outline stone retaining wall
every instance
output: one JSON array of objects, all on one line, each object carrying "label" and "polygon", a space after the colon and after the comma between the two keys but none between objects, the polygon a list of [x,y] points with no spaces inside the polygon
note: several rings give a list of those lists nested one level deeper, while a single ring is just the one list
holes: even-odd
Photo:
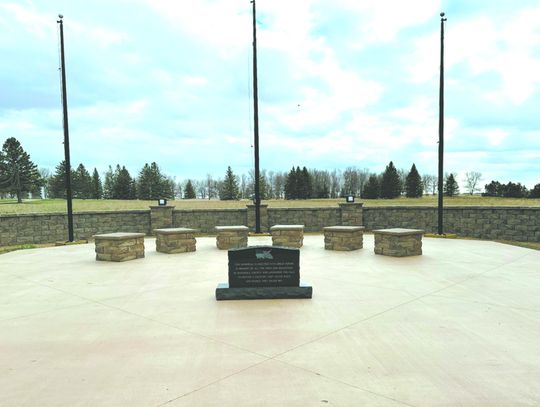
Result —
[{"label": "stone retaining wall", "polygon": [[[58,241],[66,241],[68,238],[66,214],[24,214],[22,215],[0,215],[0,246],[5,246],[21,244],[33,244],[50,243]],[[91,212],[77,213],[73,215],[74,233],[75,240],[88,239],[97,234],[117,232],[127,232],[148,233],[150,226],[150,210],[134,210],[130,211]]]},{"label": "stone retaining wall", "polygon": [[[444,233],[455,233],[462,236],[496,240],[509,240],[535,242],[540,242],[540,207],[500,207],[464,206],[462,207],[448,207],[443,210],[444,228]],[[437,233],[437,208],[431,207],[363,207],[364,226],[369,230],[388,228],[403,228],[422,229],[429,233]]]},{"label": "stone retaining wall", "polygon": [[182,227],[199,229],[203,233],[215,234],[215,226],[225,226],[240,225],[247,226],[247,209],[208,209],[204,210],[173,210],[173,227]]},{"label": "stone retaining wall", "polygon": [[268,213],[269,225],[304,225],[304,232],[321,232],[324,226],[328,226],[341,225],[341,213],[340,208],[327,207],[325,208],[320,207],[318,208],[269,208]]},{"label": "stone retaining wall", "polygon": [[[444,210],[444,232],[478,238],[540,242],[540,207],[449,207]],[[67,218],[65,214],[27,214],[23,215],[0,215],[0,246],[34,243],[50,243],[67,239]],[[150,234],[153,228],[151,222],[150,210],[134,210],[134,211],[74,213],[74,229],[75,239],[87,239],[95,234],[117,232],[136,232]],[[403,228],[422,229],[433,234],[437,231],[437,207],[389,207],[361,207],[363,224],[367,230],[390,228]],[[245,225],[253,229],[245,209],[172,210],[172,227],[183,227],[199,229],[203,233],[215,234],[214,226]],[[342,210],[338,207],[326,207],[322,208],[268,208],[267,213],[268,219],[265,224],[272,226],[278,224],[303,224],[306,232],[321,232],[324,226],[342,225]]]}]

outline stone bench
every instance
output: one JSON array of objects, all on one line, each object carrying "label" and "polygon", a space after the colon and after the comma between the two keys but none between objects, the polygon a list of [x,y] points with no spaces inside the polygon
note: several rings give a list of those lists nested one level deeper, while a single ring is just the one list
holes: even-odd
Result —
[{"label": "stone bench", "polygon": [[350,251],[357,250],[363,248],[363,236],[364,226],[328,226],[330,227],[323,227],[324,235],[325,250]]},{"label": "stone bench", "polygon": [[215,228],[217,232],[216,243],[218,249],[223,250],[228,250],[234,248],[240,248],[247,247],[249,227],[245,226],[216,226]]},{"label": "stone bench", "polygon": [[375,243],[374,252],[377,254],[389,256],[400,257],[422,255],[422,236],[425,230],[413,229],[391,228],[393,229],[387,229],[373,230]]},{"label": "stone bench", "polygon": [[95,243],[96,260],[103,261],[108,261],[121,262],[145,257],[144,241],[145,233],[130,233],[116,232],[118,233],[113,233],[94,235]]},{"label": "stone bench", "polygon": [[304,225],[275,225],[270,228],[272,239],[272,245],[277,246],[299,248],[303,246],[303,239]]},{"label": "stone bench", "polygon": [[196,229],[184,228],[164,228],[160,229],[154,229],[154,233],[156,237],[156,251],[170,254],[190,252],[196,251],[196,241],[195,237]]}]

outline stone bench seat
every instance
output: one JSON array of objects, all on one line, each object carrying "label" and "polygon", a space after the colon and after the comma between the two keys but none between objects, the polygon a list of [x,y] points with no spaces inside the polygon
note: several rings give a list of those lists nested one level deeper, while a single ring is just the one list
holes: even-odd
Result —
[{"label": "stone bench seat", "polygon": [[196,251],[196,241],[195,237],[196,229],[184,228],[163,228],[159,229],[154,229],[154,233],[156,237],[156,251],[163,253],[173,254],[180,253],[192,252]]},{"label": "stone bench seat", "polygon": [[275,246],[299,248],[303,246],[303,241],[304,225],[275,225],[270,228],[270,232],[272,237],[272,245]]},{"label": "stone bench seat", "polygon": [[364,226],[329,226],[323,228],[325,248],[326,250],[347,251],[351,251],[361,249],[363,248],[363,236]]},{"label": "stone bench seat", "polygon": [[216,246],[221,250],[227,250],[235,248],[242,248],[247,247],[248,239],[249,228],[247,226],[239,225],[233,226],[216,226],[215,229],[217,233],[216,242]]},{"label": "stone bench seat", "polygon": [[120,262],[132,260],[145,257],[144,241],[145,233],[133,233],[115,232],[117,233],[100,234],[92,236],[95,240],[95,244],[96,260],[101,261],[107,261]]},{"label": "stone bench seat", "polygon": [[413,256],[418,255],[422,255],[422,236],[425,230],[415,229],[392,228],[388,229],[373,230],[375,245],[374,250],[375,254],[397,257]]}]

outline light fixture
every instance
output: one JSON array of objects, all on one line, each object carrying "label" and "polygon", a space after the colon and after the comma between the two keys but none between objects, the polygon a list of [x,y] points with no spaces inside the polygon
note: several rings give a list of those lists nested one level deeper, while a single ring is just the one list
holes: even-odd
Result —
[{"label": "light fixture", "polygon": [[352,195],[350,195],[346,197],[346,202],[349,203],[354,203],[355,199],[356,198]]},{"label": "light fixture", "polygon": [[167,199],[158,199],[158,205],[161,206],[166,206],[167,204]]}]

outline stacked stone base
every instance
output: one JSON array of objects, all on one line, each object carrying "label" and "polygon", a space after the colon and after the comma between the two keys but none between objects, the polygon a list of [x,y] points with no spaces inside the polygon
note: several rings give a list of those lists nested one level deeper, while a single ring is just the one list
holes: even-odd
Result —
[{"label": "stacked stone base", "polygon": [[303,239],[304,225],[275,225],[270,228],[272,239],[272,245],[276,246],[297,248],[301,248],[303,245]]},{"label": "stacked stone base", "polygon": [[215,228],[217,232],[216,242],[216,246],[221,250],[227,250],[235,248],[240,248],[247,247],[248,239],[248,235],[249,229],[245,226],[218,226]]},{"label": "stacked stone base", "polygon": [[324,228],[324,236],[325,248],[326,250],[347,251],[351,251],[361,249],[363,248],[363,233],[364,227],[360,226],[331,226]]},{"label": "stacked stone base", "polygon": [[120,262],[132,260],[140,258],[144,258],[145,254],[144,241],[144,234],[140,233],[109,233],[111,234],[94,235],[95,243],[96,261],[107,261]]},{"label": "stacked stone base", "polygon": [[422,255],[422,236],[424,232],[423,230],[408,229],[399,229],[388,229],[374,230],[375,247],[374,250],[375,254],[397,257],[399,257]]},{"label": "stacked stone base", "polygon": [[196,242],[195,235],[196,231],[195,229],[181,228],[167,228],[165,229],[155,229],[154,232],[156,236],[156,251],[169,254],[192,252],[196,251]]}]

